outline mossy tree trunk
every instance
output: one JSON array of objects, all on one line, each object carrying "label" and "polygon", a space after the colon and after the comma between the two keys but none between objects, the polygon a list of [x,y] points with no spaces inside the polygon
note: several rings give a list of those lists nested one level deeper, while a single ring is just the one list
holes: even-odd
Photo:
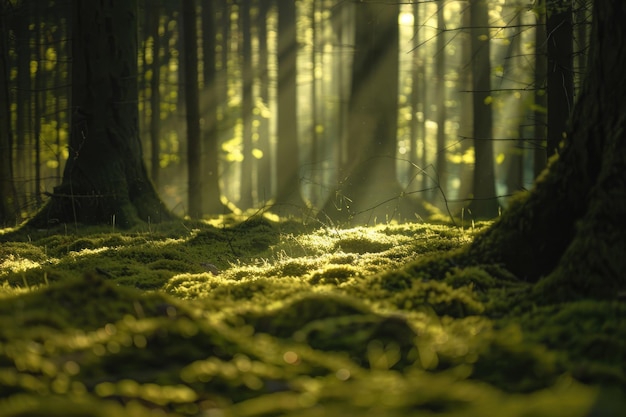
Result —
[{"label": "mossy tree trunk", "polygon": [[511,205],[510,209],[484,234],[477,238],[469,251],[470,259],[480,262],[484,260],[502,263],[519,277],[539,284],[534,288],[545,298],[556,301],[588,296],[612,298],[626,289],[626,228],[623,223],[626,216],[626,100],[626,78],[622,75],[626,64],[626,4],[621,0],[595,0],[589,74],[573,112],[565,143],[558,159],[553,159],[530,193]]},{"label": "mossy tree trunk", "polygon": [[72,4],[73,33],[72,38],[72,105],[73,111],[68,160],[65,167],[61,185],[57,186],[44,208],[28,223],[32,226],[44,227],[52,223],[115,224],[125,228],[141,222],[157,222],[171,218],[171,214],[165,207],[148,178],[138,134],[137,39],[136,0],[109,2],[75,0]]}]

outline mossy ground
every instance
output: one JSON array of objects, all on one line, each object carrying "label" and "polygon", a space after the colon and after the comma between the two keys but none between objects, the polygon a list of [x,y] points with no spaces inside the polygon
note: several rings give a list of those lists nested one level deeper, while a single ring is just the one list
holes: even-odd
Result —
[{"label": "mossy ground", "polygon": [[211,222],[161,224],[123,232],[106,228],[61,229],[0,234],[0,416],[178,416],[427,416],[587,416],[593,411],[615,413],[625,407],[619,398],[626,392],[626,305],[622,299],[608,300],[587,299],[558,304],[537,303],[537,290],[499,265],[479,265],[460,255],[483,223],[469,230],[440,225],[404,224],[346,229],[316,228],[292,221],[274,221],[259,215],[243,219],[228,216]]}]

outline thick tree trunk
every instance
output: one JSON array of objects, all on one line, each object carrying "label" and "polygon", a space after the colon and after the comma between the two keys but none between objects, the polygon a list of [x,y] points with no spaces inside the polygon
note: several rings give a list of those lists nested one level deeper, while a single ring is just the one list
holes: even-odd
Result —
[{"label": "thick tree trunk", "polygon": [[554,159],[530,193],[521,198],[484,234],[477,238],[468,253],[470,260],[501,263],[519,277],[534,282],[539,281],[536,290],[546,299],[556,301],[584,296],[606,297],[611,298],[626,289],[626,228],[623,223],[626,216],[626,102],[623,98],[626,94],[626,78],[622,75],[626,64],[626,25],[626,4],[621,0],[597,0],[594,4],[594,24],[589,74],[575,108],[564,147],[558,159]]},{"label": "thick tree trunk", "polygon": [[148,178],[142,156],[141,143],[138,136],[136,1],[102,2],[75,0],[73,4],[73,31],[72,106],[74,110],[69,148],[69,158],[65,166],[62,184],[55,188],[50,201],[28,224],[40,228],[55,223],[113,224],[128,228],[139,222],[158,222],[172,217],[159,198]]}]

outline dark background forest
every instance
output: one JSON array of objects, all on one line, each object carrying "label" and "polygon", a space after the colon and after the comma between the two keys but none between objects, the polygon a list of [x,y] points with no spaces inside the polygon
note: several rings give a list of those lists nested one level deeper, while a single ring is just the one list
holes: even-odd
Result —
[{"label": "dark background forest", "polygon": [[[589,1],[562,2],[557,5],[517,0],[480,1],[356,2],[341,0],[184,2],[156,0],[137,2],[137,98],[139,135],[146,167],[160,197],[174,213],[195,217],[271,207],[279,214],[316,217],[326,222],[368,223],[425,219],[439,211],[472,219],[496,217],[512,193],[529,187],[546,163],[546,157],[556,152],[586,69],[591,10]],[[32,216],[50,197],[62,178],[65,161],[79,154],[68,142],[81,117],[80,109],[72,105],[72,18],[69,1],[32,1],[3,1],[0,13],[2,28],[0,50],[4,77],[0,91],[3,177],[2,200],[7,208],[4,225],[14,225]]]}]

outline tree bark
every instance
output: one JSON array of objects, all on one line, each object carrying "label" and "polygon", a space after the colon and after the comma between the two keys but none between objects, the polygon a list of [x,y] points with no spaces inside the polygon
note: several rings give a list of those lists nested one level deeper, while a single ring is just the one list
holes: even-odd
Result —
[{"label": "tree bark", "polygon": [[[203,185],[202,189],[203,195],[204,212],[213,215],[231,212],[229,208],[221,202],[221,191],[219,181],[220,172],[219,159],[219,130],[218,115],[219,91],[217,76],[216,35],[216,13],[221,4],[210,1],[202,2],[203,71],[204,81],[204,88],[201,102],[204,121],[202,128],[202,144],[205,151],[203,158]],[[226,13],[225,9],[220,13]]]},{"label": "tree bark", "polygon": [[559,146],[564,137],[566,126],[572,111],[574,96],[573,41],[573,21],[571,0],[553,0],[547,4],[547,21],[546,25],[547,37],[547,58],[548,62],[547,75],[547,106],[548,110],[547,119],[547,158],[558,152]]},{"label": "tree bark", "polygon": [[546,167],[547,153],[546,149],[547,129],[547,106],[548,106],[546,93],[547,85],[547,57],[546,44],[547,40],[546,29],[545,0],[539,0],[536,13],[535,36],[535,42],[534,99],[533,111],[534,123],[534,138],[533,165],[534,177],[537,178]]},{"label": "tree bark", "polygon": [[294,1],[278,1],[278,112],[276,162],[277,194],[273,211],[282,214],[301,214],[302,210],[306,210],[306,205],[301,195],[300,178],[299,143],[298,145],[296,99],[297,90],[296,83],[297,42],[296,35],[296,6]]},{"label": "tree bark", "polygon": [[475,161],[474,168],[473,197],[470,207],[473,217],[478,218],[494,218],[498,213],[498,204],[495,191],[495,183],[492,124],[492,114],[490,47],[490,39],[488,13],[488,8],[486,0],[470,0],[471,40],[472,50],[473,118]]},{"label": "tree bark", "polygon": [[239,9],[241,33],[241,53],[240,57],[242,69],[242,91],[241,112],[243,123],[243,128],[242,147],[243,159],[241,163],[240,196],[238,204],[240,209],[245,210],[254,207],[255,193],[256,189],[253,186],[253,177],[255,177],[255,160],[253,154],[253,140],[252,136],[253,114],[253,78],[252,55],[252,41],[251,2],[247,1],[240,4]]},{"label": "tree bark", "polygon": [[73,40],[72,97],[73,114],[69,148],[69,158],[65,166],[62,183],[55,188],[50,200],[28,224],[39,228],[58,223],[112,224],[124,227],[130,227],[140,222],[158,222],[172,218],[149,181],[142,155],[141,143],[138,136],[136,1],[114,2],[76,1],[72,3]]},{"label": "tree bark", "polygon": [[159,55],[161,45],[159,32],[160,28],[161,7],[160,0],[152,2],[152,7],[146,12],[150,14],[148,20],[149,26],[149,34],[152,38],[152,62],[150,66],[151,72],[150,89],[151,93],[150,98],[150,107],[151,111],[150,122],[150,144],[151,152],[150,156],[151,166],[150,165],[151,178],[157,188],[159,183],[160,163],[160,152],[161,112],[160,108],[161,104],[160,88],[161,78],[160,70],[162,63]]},{"label": "tree bark", "polygon": [[[12,167],[13,159],[13,150],[11,126],[9,93],[8,58],[7,31],[0,31],[0,226],[9,225],[14,225],[18,220],[17,197],[16,191],[13,180],[13,171]],[[3,28],[6,26],[5,12],[3,2],[0,6],[0,17]]]},{"label": "tree bark", "polygon": [[477,238],[467,253],[468,259],[477,262],[488,261],[502,264],[520,278],[539,283],[534,287],[541,297],[554,302],[585,297],[613,298],[626,288],[626,228],[623,221],[626,216],[626,101],[622,100],[626,92],[626,80],[622,70],[626,67],[626,25],[626,4],[621,0],[595,0],[589,73],[579,99],[576,103],[562,151],[550,161],[549,168],[537,181],[532,191],[517,200],[487,232]]},{"label": "tree bark", "polygon": [[202,152],[200,138],[200,128],[198,72],[197,34],[195,0],[183,0],[183,40],[185,52],[183,58],[184,77],[187,136],[187,148],[188,206],[188,214],[194,218],[200,218],[202,214],[202,199],[201,158]]}]

